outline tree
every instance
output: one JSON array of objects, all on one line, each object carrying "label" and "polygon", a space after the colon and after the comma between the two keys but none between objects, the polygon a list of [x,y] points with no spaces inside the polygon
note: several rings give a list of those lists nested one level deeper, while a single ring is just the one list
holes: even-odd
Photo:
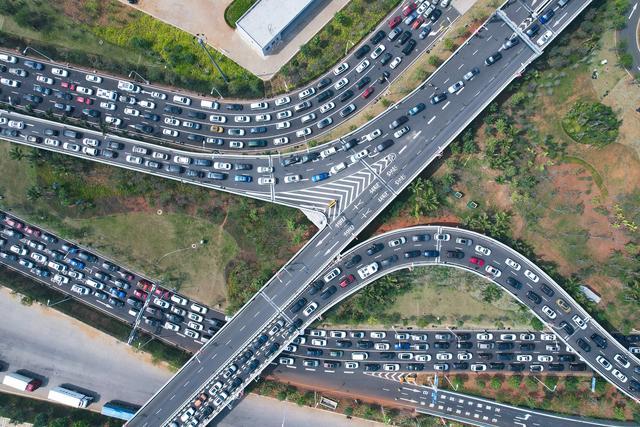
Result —
[{"label": "tree", "polygon": [[42,193],[41,188],[36,185],[32,186],[27,190],[26,195],[27,199],[31,201],[35,201],[41,198],[42,197]]},{"label": "tree", "polygon": [[24,158],[24,152],[23,152],[21,147],[19,146],[13,146],[10,151],[9,153],[9,157],[13,160],[20,161]]},{"label": "tree", "polygon": [[440,200],[432,182],[418,177],[411,185],[412,200],[413,204],[412,209],[412,214],[416,219],[423,215],[425,215],[435,211],[440,207]]},{"label": "tree", "polygon": [[443,62],[443,60],[439,57],[435,55],[431,55],[428,60],[428,62],[431,66],[436,67],[440,66]]},{"label": "tree", "polygon": [[536,317],[532,317],[530,324],[533,329],[537,331],[542,331],[544,328],[544,324]]},{"label": "tree", "polygon": [[487,303],[492,303],[499,300],[502,296],[502,289],[494,283],[489,283],[481,293],[483,300]]}]

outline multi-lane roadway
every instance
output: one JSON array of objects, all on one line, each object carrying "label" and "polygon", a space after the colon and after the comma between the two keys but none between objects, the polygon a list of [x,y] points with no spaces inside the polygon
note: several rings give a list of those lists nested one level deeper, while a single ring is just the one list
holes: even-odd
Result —
[{"label": "multi-lane roadway", "polygon": [[[354,115],[365,106],[375,101],[400,74],[422,53],[429,50],[460,15],[451,5],[441,12],[439,7],[423,11],[420,18],[411,18],[417,11],[404,17],[402,4],[385,20],[337,66],[309,85],[277,98],[252,101],[233,102],[199,97],[69,66],[18,55],[13,52],[0,52],[16,59],[15,63],[0,60],[0,77],[19,83],[15,88],[6,81],[1,85],[0,101],[23,108],[29,105],[33,111],[82,119],[97,127],[102,123],[112,132],[126,131],[139,136],[211,150],[253,152],[268,149],[280,149],[314,140]],[[392,28],[388,21],[400,15],[403,20]],[[424,12],[430,12],[425,19]]]}]

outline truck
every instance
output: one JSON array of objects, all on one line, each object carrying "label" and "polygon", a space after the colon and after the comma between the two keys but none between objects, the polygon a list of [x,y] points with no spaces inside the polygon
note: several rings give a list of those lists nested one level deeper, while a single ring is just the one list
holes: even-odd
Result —
[{"label": "truck", "polygon": [[107,416],[124,420],[130,420],[135,414],[137,410],[132,407],[127,406],[114,402],[107,402],[103,407],[100,414]]},{"label": "truck", "polygon": [[61,387],[55,387],[49,391],[48,399],[62,404],[77,408],[86,408],[90,404],[93,399],[92,397],[84,395],[78,392],[74,391]]},{"label": "truck", "polygon": [[39,388],[43,384],[40,380],[29,377],[28,376],[16,373],[10,373],[5,375],[2,384],[22,391],[27,391],[32,392]]}]

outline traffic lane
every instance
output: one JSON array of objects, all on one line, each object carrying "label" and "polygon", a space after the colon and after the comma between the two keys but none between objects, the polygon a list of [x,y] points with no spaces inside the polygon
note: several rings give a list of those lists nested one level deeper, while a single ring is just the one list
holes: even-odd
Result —
[{"label": "traffic lane", "polygon": [[[134,293],[141,283],[154,283],[145,277],[128,269],[92,250],[62,238],[47,230],[36,226],[11,213],[0,211],[0,216],[4,216],[2,238],[7,242],[1,246],[0,262],[12,269],[57,291],[72,297],[130,325],[135,323],[138,310],[126,301],[130,298],[141,301]],[[196,349],[203,343],[180,334],[175,334],[168,330],[153,328],[141,321],[139,327],[163,340],[191,351]],[[90,294],[80,294],[71,290],[72,286],[79,285],[91,289],[90,285],[86,283],[87,278],[99,283],[106,283],[107,287],[113,288],[124,295],[113,295],[105,289],[101,294],[105,294],[120,302],[122,306],[112,305],[97,297],[95,288]],[[33,257],[33,253],[44,255],[47,263],[58,258],[59,265],[64,265],[65,271],[58,274],[60,278],[66,278],[69,282],[56,281],[55,273],[50,270],[50,266],[37,262]],[[203,304],[207,311],[203,316],[204,329],[211,327],[213,323],[220,326],[224,320],[224,314],[210,309]],[[21,258],[31,263],[33,267],[21,264],[16,260],[11,260],[5,256],[13,244],[26,249],[28,253]],[[77,255],[81,253],[97,256],[96,262],[81,261]],[[39,266],[50,272],[50,277],[39,276],[34,268]],[[108,271],[103,267],[104,262],[119,269],[115,272]],[[178,323],[182,330],[187,328],[189,319],[186,318]],[[96,274],[107,274],[111,278],[102,281],[96,278]],[[8,226],[7,219],[18,222],[19,228]],[[20,231],[21,235],[9,236],[7,230]],[[73,277],[68,273],[74,271],[84,276]],[[29,234],[21,231],[28,227],[33,231]],[[156,305],[156,310],[164,315],[165,311]],[[175,293],[181,298],[189,304],[189,299]],[[155,298],[151,293],[147,292],[148,298]],[[166,290],[159,289],[166,295]]]},{"label": "traffic lane", "polygon": [[526,4],[526,1],[518,0],[513,0],[505,3],[501,8],[502,11],[505,12],[509,19],[513,21],[517,25],[519,25],[525,21],[526,19],[531,17],[531,11]]}]

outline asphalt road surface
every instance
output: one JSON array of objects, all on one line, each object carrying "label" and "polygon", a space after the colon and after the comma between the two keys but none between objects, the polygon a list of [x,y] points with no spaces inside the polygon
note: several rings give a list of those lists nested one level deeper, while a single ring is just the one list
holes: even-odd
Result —
[{"label": "asphalt road surface", "polygon": [[619,38],[627,42],[627,50],[633,58],[633,63],[631,71],[636,74],[640,73],[640,42],[638,38],[640,34],[640,17],[639,2],[635,0],[631,2],[631,7],[625,18],[625,28],[619,31],[618,34]]},{"label": "asphalt road surface", "polygon": [[[1,86],[0,101],[23,108],[28,105],[38,112],[50,111],[55,115],[83,119],[97,127],[103,122],[112,132],[124,131],[158,141],[183,144],[208,150],[253,152],[273,148],[281,148],[305,143],[319,137],[351,116],[340,114],[343,108],[352,104],[359,110],[371,103],[422,53],[429,50],[460,15],[451,5],[435,23],[427,19],[421,28],[415,29],[403,22],[398,26],[404,33],[392,41],[387,37],[390,30],[385,18],[371,35],[383,30],[381,40],[373,44],[368,37],[343,60],[350,66],[337,76],[333,69],[309,85],[275,99],[235,102],[200,98],[151,85],[134,83],[124,79],[56,63],[17,55],[9,50],[5,52],[18,59],[18,63],[5,63],[6,71],[0,70],[0,76],[20,82],[19,87]],[[112,100],[99,93],[99,88],[115,94]],[[408,55],[401,51],[413,42],[417,44]],[[432,29],[425,38],[418,37],[427,25]],[[385,50],[374,58],[373,53],[380,44]],[[49,94],[35,89],[34,85],[53,90]],[[43,67],[40,71],[28,66],[35,61]],[[203,102],[216,102],[217,108],[206,108]],[[88,116],[82,110],[94,110],[97,117]],[[369,49],[361,56],[356,58],[356,52],[362,48]],[[401,6],[388,16],[400,16]],[[252,147],[250,141],[265,141],[261,145]],[[313,95],[301,96],[302,92],[313,90]],[[25,76],[16,75],[17,69],[26,72]],[[100,82],[86,80],[87,76],[94,79],[99,78]],[[236,147],[230,146],[230,140],[239,143]],[[121,81],[132,86],[118,86]],[[40,97],[35,99],[25,99],[30,95]],[[179,102],[175,96],[189,100]],[[304,108],[300,107],[305,101],[310,104]],[[254,103],[267,103],[258,108]],[[304,136],[297,134],[306,129]],[[234,106],[242,110],[230,110]],[[366,98],[361,95],[368,90]],[[393,58],[399,58],[397,65]],[[105,121],[115,119],[110,124]]]}]

